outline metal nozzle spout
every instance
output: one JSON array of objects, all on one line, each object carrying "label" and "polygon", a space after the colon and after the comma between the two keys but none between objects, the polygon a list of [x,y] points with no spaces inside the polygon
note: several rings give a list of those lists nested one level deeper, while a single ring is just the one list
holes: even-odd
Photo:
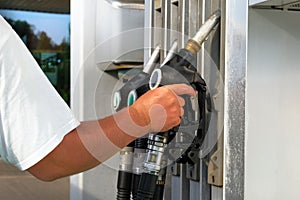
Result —
[{"label": "metal nozzle spout", "polygon": [[148,74],[151,74],[153,71],[158,61],[160,50],[160,46],[156,46],[156,47],[153,52],[148,61],[145,65],[143,71],[144,72]]},{"label": "metal nozzle spout", "polygon": [[192,53],[197,53],[200,49],[202,44],[206,39],[210,33],[215,27],[219,22],[221,13],[220,10],[217,10],[210,16],[200,28],[193,38],[189,39],[187,43],[185,48]]}]

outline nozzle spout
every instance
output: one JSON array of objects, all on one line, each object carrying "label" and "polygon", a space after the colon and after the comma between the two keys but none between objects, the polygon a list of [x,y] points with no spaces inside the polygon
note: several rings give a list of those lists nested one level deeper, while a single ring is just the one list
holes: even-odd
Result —
[{"label": "nozzle spout", "polygon": [[220,10],[217,10],[210,16],[200,28],[193,38],[189,39],[187,43],[185,48],[192,53],[197,53],[201,48],[202,43],[206,40],[211,31],[219,24],[220,18],[221,13]]}]

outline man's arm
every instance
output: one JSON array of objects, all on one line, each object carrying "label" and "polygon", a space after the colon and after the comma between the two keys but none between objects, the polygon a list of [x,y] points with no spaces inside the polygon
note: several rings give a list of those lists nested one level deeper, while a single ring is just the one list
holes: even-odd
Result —
[{"label": "man's arm", "polygon": [[82,122],[80,126],[66,135],[61,143],[49,154],[35,165],[27,170],[39,179],[46,181],[51,181],[58,178],[74,174],[93,168],[106,160],[135,139],[144,135],[150,132],[166,131],[180,123],[180,118],[183,114],[183,109],[184,101],[182,97],[178,96],[184,94],[191,95],[195,95],[195,91],[189,86],[182,84],[177,84],[163,87],[150,91],[141,97],[130,107],[126,108],[115,114],[106,118],[94,121]]}]

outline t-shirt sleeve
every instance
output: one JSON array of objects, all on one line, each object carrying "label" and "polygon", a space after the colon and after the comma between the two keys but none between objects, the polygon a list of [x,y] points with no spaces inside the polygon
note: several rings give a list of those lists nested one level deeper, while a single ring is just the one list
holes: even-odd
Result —
[{"label": "t-shirt sleeve", "polygon": [[55,148],[71,130],[75,129],[79,124],[70,109],[58,94],[40,68],[26,47],[17,35],[0,15],[0,153],[3,160],[12,164],[21,170],[26,170],[41,160]]}]

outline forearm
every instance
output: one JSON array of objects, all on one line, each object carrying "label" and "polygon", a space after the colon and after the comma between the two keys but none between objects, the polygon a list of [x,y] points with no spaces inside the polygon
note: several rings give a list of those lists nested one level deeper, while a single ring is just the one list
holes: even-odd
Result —
[{"label": "forearm", "polygon": [[144,135],[149,132],[155,132],[166,131],[180,123],[180,118],[183,114],[184,99],[176,95],[196,95],[195,91],[190,87],[184,84],[178,84],[159,88],[149,91],[143,95],[131,106],[124,109],[112,116],[96,121],[83,122],[79,127],[67,134],[63,140],[55,149],[39,162],[28,170],[31,173],[40,179],[45,180],[52,180],[87,170],[105,161],[125,146],[135,139]]},{"label": "forearm", "polygon": [[147,127],[142,127],[136,124],[131,118],[131,116],[127,108],[113,115],[100,120],[82,122],[79,127],[78,127],[66,135],[61,143],[49,154],[39,162],[28,170],[31,173],[38,178],[45,181],[50,181],[62,177],[78,173],[87,170],[96,166],[103,162],[112,156],[125,146],[135,139],[147,133]]}]

